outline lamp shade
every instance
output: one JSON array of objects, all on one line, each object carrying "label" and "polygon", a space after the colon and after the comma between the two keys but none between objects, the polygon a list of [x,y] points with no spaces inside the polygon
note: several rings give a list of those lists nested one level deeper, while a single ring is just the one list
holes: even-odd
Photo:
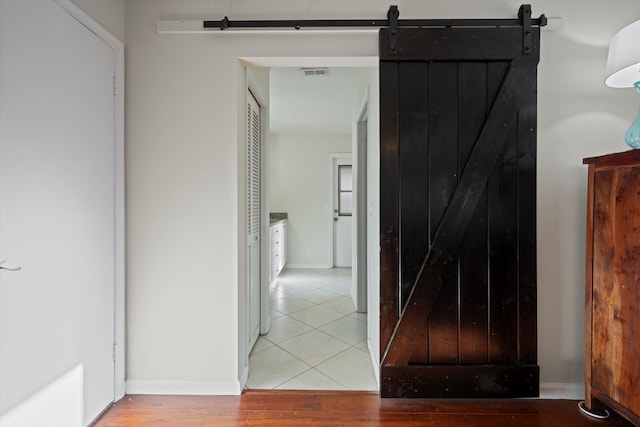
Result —
[{"label": "lamp shade", "polygon": [[636,21],[618,31],[613,37],[610,44],[607,63],[605,84],[610,87],[622,88],[627,87],[633,87],[635,82],[640,81],[640,21]]}]

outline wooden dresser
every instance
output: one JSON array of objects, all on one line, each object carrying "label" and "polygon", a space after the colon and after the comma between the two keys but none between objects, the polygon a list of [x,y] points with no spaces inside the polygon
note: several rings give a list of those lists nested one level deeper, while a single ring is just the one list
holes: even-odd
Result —
[{"label": "wooden dresser", "polygon": [[586,269],[585,342],[586,407],[595,411],[607,406],[640,427],[640,149],[625,152],[584,159],[588,167],[587,235],[586,243],[587,255]]}]

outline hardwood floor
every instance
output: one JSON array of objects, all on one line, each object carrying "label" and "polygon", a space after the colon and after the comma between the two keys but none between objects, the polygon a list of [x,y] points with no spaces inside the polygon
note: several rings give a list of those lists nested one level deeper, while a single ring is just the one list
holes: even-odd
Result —
[{"label": "hardwood floor", "polygon": [[560,427],[581,426],[631,427],[630,423],[615,414],[607,421],[598,421],[582,415],[577,408],[577,401],[524,399],[504,400],[448,400],[426,399],[380,399],[377,392],[281,391],[254,390],[245,392],[242,396],[185,396],[129,395],[118,402],[95,423],[95,427],[130,426],[195,426],[199,427],[226,426],[300,426],[304,425],[325,426],[387,426],[476,427],[533,426]]}]

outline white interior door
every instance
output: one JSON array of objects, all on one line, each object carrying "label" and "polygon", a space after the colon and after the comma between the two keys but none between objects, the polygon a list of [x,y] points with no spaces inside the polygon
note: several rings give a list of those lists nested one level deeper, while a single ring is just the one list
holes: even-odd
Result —
[{"label": "white interior door", "polygon": [[249,295],[249,352],[257,340],[260,330],[261,300],[260,286],[260,230],[261,216],[260,212],[261,182],[261,115],[260,106],[252,94],[248,92],[247,97],[248,101],[247,110],[247,199],[248,221],[247,225],[248,241],[248,265]]},{"label": "white interior door", "polygon": [[114,400],[114,369],[115,211],[115,148],[114,50],[52,0],[0,0],[0,258],[6,266],[20,266],[20,271],[0,270],[0,422],[4,425],[86,425]]},{"label": "white interior door", "polygon": [[352,267],[352,217],[354,200],[353,195],[352,162],[351,158],[334,158],[333,171],[333,198],[334,202],[333,215],[333,261],[334,267]]}]

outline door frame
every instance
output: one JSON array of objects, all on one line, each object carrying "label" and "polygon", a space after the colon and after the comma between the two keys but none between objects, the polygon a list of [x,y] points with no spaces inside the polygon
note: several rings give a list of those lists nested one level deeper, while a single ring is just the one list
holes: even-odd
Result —
[{"label": "door frame", "polygon": [[124,44],[96,21],[77,6],[70,0],[54,0],[58,5],[70,15],[101,39],[114,51],[114,131],[115,139],[114,143],[115,157],[114,172],[115,176],[114,187],[115,191],[114,196],[115,203],[114,222],[115,233],[114,238],[114,257],[115,261],[114,270],[115,283],[114,288],[114,299],[115,303],[114,312],[114,402],[120,399],[125,395],[126,387],[125,379],[126,357],[125,338],[126,334],[125,313],[126,308],[125,301],[125,201],[124,121],[125,78],[124,69]]},{"label": "door frame", "polygon": [[271,318],[270,313],[269,286],[269,263],[264,260],[268,260],[269,248],[269,229],[268,225],[269,217],[265,189],[267,185],[268,175],[266,168],[268,163],[268,150],[267,146],[268,134],[269,107],[268,98],[261,89],[251,69],[247,67],[246,71],[247,87],[247,91],[250,91],[260,107],[260,148],[261,152],[260,161],[260,178],[261,182],[260,199],[260,229],[259,233],[260,237],[260,310],[260,334],[266,334],[270,327]]},{"label": "door frame", "polygon": [[[379,285],[377,279],[379,272],[379,262],[377,244],[379,234],[378,219],[378,199],[372,196],[377,195],[378,165],[378,136],[379,130],[370,119],[369,126],[369,144],[372,144],[366,161],[369,165],[367,179],[371,184],[368,190],[370,195],[372,221],[369,222],[367,232],[370,236],[367,255],[370,261],[368,266],[370,274],[367,308],[367,332],[368,348],[375,375],[379,385],[379,329],[378,325]],[[327,57],[320,56],[314,57],[301,56],[265,57],[238,57],[237,73],[238,113],[238,156],[242,156],[244,144],[245,109],[243,101],[250,79],[247,75],[250,68],[335,66],[342,67],[366,67],[372,70],[375,80],[371,83],[377,87],[378,81],[378,56]],[[244,339],[247,322],[247,299],[244,293],[243,282],[244,266],[246,262],[246,252],[242,249],[247,237],[241,219],[246,217],[246,208],[239,204],[238,255],[239,268],[238,295],[238,329],[237,376],[240,390],[244,389],[248,376],[248,362],[249,356]],[[263,241],[261,257],[268,256],[268,201],[263,190],[264,209],[263,225],[265,229],[261,235]],[[246,194],[242,166],[242,159],[239,159],[237,188],[239,200]],[[375,98],[369,96],[370,102],[369,116],[378,120],[377,92],[373,91]],[[269,157],[268,128],[263,128],[263,162]],[[268,103],[257,97],[263,108],[263,126],[268,126]],[[268,188],[268,161],[263,164],[263,188]],[[264,316],[269,316],[269,310],[264,310],[264,306],[269,304],[267,291],[264,296],[266,303],[263,307]],[[268,271],[263,270],[262,274],[267,280],[262,289],[268,289]],[[268,268],[267,263],[263,263],[264,268]]]},{"label": "door frame", "polygon": [[367,306],[368,259],[367,252],[368,238],[367,234],[368,224],[367,194],[368,152],[369,88],[367,87],[363,98],[358,120],[355,127],[356,135],[356,157],[355,180],[356,199],[354,204],[357,217],[356,229],[355,264],[358,272],[354,278],[355,282],[355,294],[356,310],[359,312],[367,312]]}]

